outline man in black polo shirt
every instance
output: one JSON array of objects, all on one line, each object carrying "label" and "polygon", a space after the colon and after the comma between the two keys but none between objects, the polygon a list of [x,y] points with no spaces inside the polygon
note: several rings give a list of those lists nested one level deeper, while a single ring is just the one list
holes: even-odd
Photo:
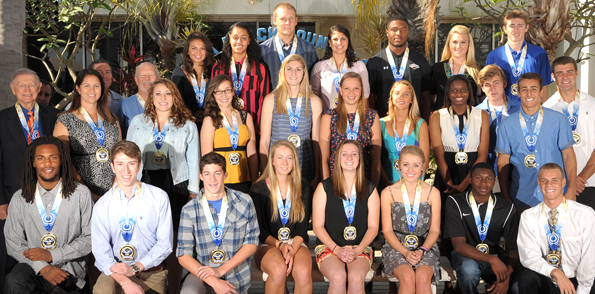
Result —
[{"label": "man in black polo shirt", "polygon": [[[457,274],[457,283],[464,294],[478,293],[477,288],[481,277],[489,284],[491,293],[507,293],[511,282],[511,275],[518,265],[518,254],[516,241],[519,223],[519,217],[512,203],[499,198],[492,194],[492,189],[495,183],[495,173],[493,168],[490,164],[483,162],[473,166],[471,170],[471,179],[472,191],[447,197],[444,211],[445,215],[444,238],[451,240],[454,249],[452,252],[451,263]],[[505,250],[497,245],[502,236],[505,240]]]},{"label": "man in black polo shirt", "polygon": [[413,86],[417,98],[421,109],[430,101],[421,100],[422,90],[422,77],[429,72],[431,67],[426,59],[421,55],[408,47],[407,41],[409,33],[409,24],[406,18],[402,16],[396,15],[389,18],[387,22],[386,32],[389,45],[378,53],[368,61],[367,66],[370,88],[370,96],[368,99],[369,107],[377,110],[380,117],[385,117],[388,113],[388,101],[391,88],[395,81],[404,79],[410,82]]}]

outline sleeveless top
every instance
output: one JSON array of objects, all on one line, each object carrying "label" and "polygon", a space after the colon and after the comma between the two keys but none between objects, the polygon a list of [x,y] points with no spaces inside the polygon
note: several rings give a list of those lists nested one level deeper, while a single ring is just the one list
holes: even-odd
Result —
[{"label": "sleeveless top", "polygon": [[[401,179],[400,173],[394,169],[394,162],[399,158],[396,147],[395,142],[395,137],[390,135],[387,130],[387,127],[391,129],[394,128],[390,122],[390,118],[388,116],[381,119],[380,122],[383,145],[381,156],[381,163],[384,170],[387,175],[393,183]],[[413,131],[411,126],[410,129],[411,133],[407,137],[406,145],[419,146],[419,132],[421,125],[424,120],[420,118],[416,124],[415,132]],[[390,124],[387,126],[386,124]]]},{"label": "sleeveless top", "polygon": [[[115,175],[110,165],[110,161],[104,162],[98,162],[96,159],[96,151],[101,148],[93,130],[85,120],[82,120],[72,113],[64,113],[59,116],[57,120],[61,122],[67,129],[69,133],[70,147],[70,154],[73,165],[90,191],[100,196],[106,193],[112,186]],[[111,124],[104,119],[103,124],[105,132],[105,138],[103,147],[110,151],[119,139],[119,131],[117,123]]]},{"label": "sleeveless top", "polygon": [[[377,111],[370,109],[366,109],[365,122],[363,116],[360,120],[360,128],[358,133],[357,140],[360,144],[363,150],[364,164],[365,175],[368,180],[371,179],[371,158],[370,154],[372,134],[372,128]],[[330,154],[328,162],[330,169],[330,174],[332,175],[334,167],[335,157],[335,153],[339,145],[346,140],[346,134],[340,134],[337,129],[337,123],[338,115],[334,109],[329,109],[323,113],[331,116],[331,124],[330,122],[331,131]],[[353,128],[356,113],[349,113],[348,118],[350,127]]]},{"label": "sleeveless top", "polygon": [[[353,221],[351,225],[355,227],[357,231],[357,235],[355,240],[345,240],[343,236],[344,229],[349,225],[344,209],[342,199],[335,195],[332,182],[332,178],[328,178],[322,182],[326,197],[325,218],[325,223],[324,227],[327,232],[334,242],[340,246],[353,245],[359,245],[363,238],[367,230],[368,222],[368,200],[375,188],[373,184],[369,181],[366,181],[366,188],[367,186],[366,197],[362,200],[356,200],[354,216]],[[317,238],[317,246],[323,243]]]},{"label": "sleeveless top", "polygon": [[[472,106],[469,116],[469,124],[466,144],[464,150],[468,155],[468,162],[464,165],[459,165],[455,163],[455,154],[460,151],[457,144],[453,127],[453,119],[446,107],[439,110],[440,116],[441,137],[444,148],[444,155],[452,181],[456,185],[460,184],[467,175],[477,159],[477,151],[480,143],[480,139],[482,122],[482,110]],[[455,120],[459,122],[459,116],[455,114]],[[440,190],[444,191],[440,185],[436,185]]]},{"label": "sleeveless top", "polygon": [[214,140],[213,151],[225,157],[226,161],[226,168],[228,176],[224,183],[227,184],[231,184],[242,183],[251,181],[247,155],[247,142],[248,144],[250,134],[246,124],[247,112],[239,110],[240,118],[243,124],[238,126],[239,132],[239,136],[237,148],[235,152],[239,153],[240,156],[239,165],[231,165],[229,162],[229,155],[235,151],[232,149],[227,129],[220,123],[215,131]]},{"label": "sleeveless top", "polygon": [[[299,136],[301,140],[300,147],[296,148],[301,170],[302,176],[308,183],[312,181],[315,174],[315,160],[311,136],[312,126],[312,117],[311,100],[308,104],[308,115],[306,118],[306,111],[305,106],[308,98],[302,97],[302,108],[300,112],[300,120],[295,134]],[[276,141],[283,140],[287,140],[290,135],[294,134],[291,129],[289,122],[289,115],[278,114],[276,110],[277,106],[277,100],[275,95],[271,130],[271,134],[269,150]],[[295,109],[297,102],[297,98],[289,98],[293,109]]]}]

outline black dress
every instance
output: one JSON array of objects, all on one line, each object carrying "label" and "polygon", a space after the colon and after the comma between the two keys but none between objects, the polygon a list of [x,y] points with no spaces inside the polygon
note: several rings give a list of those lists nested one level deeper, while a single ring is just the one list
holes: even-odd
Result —
[{"label": "black dress", "polygon": [[[449,60],[436,63],[432,66],[430,72],[425,76],[424,80],[424,84],[428,85],[429,89],[432,94],[436,94],[436,100],[433,107],[432,111],[438,110],[444,106],[444,92],[446,83],[448,80],[445,69],[445,64],[447,64]],[[465,73],[466,77],[471,81],[472,88],[472,96],[475,100],[475,105],[481,104],[482,99],[485,95],[471,76]],[[482,67],[480,65],[480,70]]]}]

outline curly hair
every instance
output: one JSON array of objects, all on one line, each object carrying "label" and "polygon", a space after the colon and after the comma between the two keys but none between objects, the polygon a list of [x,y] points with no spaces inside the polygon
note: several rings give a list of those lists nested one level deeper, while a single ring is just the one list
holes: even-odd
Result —
[{"label": "curly hair", "polygon": [[52,136],[43,136],[34,140],[28,146],[25,152],[24,159],[24,163],[21,181],[22,192],[22,196],[26,201],[28,203],[34,203],[35,193],[38,180],[36,168],[34,166],[35,154],[38,147],[44,145],[53,145],[57,147],[60,159],[60,169],[59,173],[62,186],[62,195],[64,199],[68,199],[72,193],[76,190],[77,185],[75,181],[74,173],[69,152],[61,140]]},{"label": "curly hair", "polygon": [[185,105],[177,88],[177,87],[171,80],[163,78],[159,78],[154,81],[149,91],[149,95],[145,104],[146,105],[144,115],[150,118],[153,122],[157,122],[157,116],[155,106],[153,101],[154,99],[154,90],[157,85],[162,84],[166,86],[171,93],[172,99],[172,106],[170,110],[170,118],[173,119],[174,125],[179,128],[183,126],[188,121],[194,121],[195,119],[189,109]]},{"label": "curly hair", "polygon": [[225,74],[221,74],[216,76],[212,79],[208,88],[207,88],[205,100],[205,116],[210,116],[213,122],[213,126],[216,128],[222,123],[223,117],[221,114],[221,110],[214,96],[214,92],[220,85],[226,81],[230,83],[231,88],[233,97],[232,108],[242,113],[244,112],[243,108],[240,105],[240,99],[233,90],[233,85],[232,78]]},{"label": "curly hair", "polygon": [[330,45],[332,36],[335,32],[340,33],[346,36],[348,40],[348,46],[345,53],[346,55],[346,59],[348,68],[353,67],[353,64],[359,60],[356,56],[352,45],[351,38],[349,30],[345,27],[338,24],[333,26],[329,29],[328,38],[328,44],[325,49],[325,54],[322,60],[330,59],[333,55],[332,49]]},{"label": "curly hair", "polygon": [[110,124],[114,124],[118,121],[117,117],[113,114],[109,108],[109,104],[107,95],[105,95],[105,85],[101,74],[97,71],[91,68],[87,68],[80,71],[76,78],[75,85],[75,90],[73,95],[72,102],[70,109],[63,113],[71,113],[75,111],[78,111],[81,106],[81,95],[78,89],[82,84],[85,78],[90,75],[97,77],[99,81],[101,86],[101,90],[100,97],[97,101],[97,106],[96,106],[98,113],[103,119],[108,121]]},{"label": "curly hair", "polygon": [[238,28],[243,29],[248,33],[249,39],[249,44],[247,48],[246,56],[247,60],[247,67],[246,71],[250,72],[251,68],[255,67],[259,82],[262,81],[263,77],[259,66],[262,62],[261,57],[261,50],[259,45],[254,37],[253,33],[245,23],[239,22],[235,22],[229,29],[225,37],[225,41],[223,45],[222,52],[219,63],[220,67],[223,72],[227,73],[230,69],[231,60],[233,53],[231,46],[230,41],[232,37],[231,35],[234,29]]},{"label": "curly hair", "polygon": [[186,73],[195,75],[196,77],[196,72],[193,68],[194,64],[188,53],[189,51],[190,43],[195,40],[200,40],[204,43],[206,50],[206,56],[203,65],[203,79],[209,79],[211,75],[211,71],[213,67],[215,58],[212,44],[208,38],[205,34],[201,32],[195,31],[190,34],[187,39],[184,45],[182,57],[183,57],[183,68]]}]

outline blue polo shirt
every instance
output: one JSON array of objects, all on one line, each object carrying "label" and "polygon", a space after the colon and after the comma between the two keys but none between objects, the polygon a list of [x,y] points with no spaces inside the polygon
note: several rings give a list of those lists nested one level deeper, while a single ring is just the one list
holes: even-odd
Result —
[{"label": "blue polo shirt", "polygon": [[[279,71],[282,63],[276,50],[275,49],[275,44],[274,40],[277,36],[274,36],[261,43],[260,46],[262,59],[268,66],[272,87],[271,89],[275,89],[278,83],[279,77]],[[296,54],[302,56],[306,62],[308,73],[310,73],[311,69],[318,59],[316,48],[309,42],[299,37],[297,39],[298,42],[296,50]],[[293,40],[289,46],[283,46],[283,52],[285,57],[289,56],[293,45]]]},{"label": "blue polo shirt", "polygon": [[[544,164],[553,162],[559,165],[564,169],[563,157],[561,151],[571,147],[575,144],[570,125],[565,115],[550,109],[544,108],[544,115],[534,155],[536,156],[537,168],[529,168],[525,166],[524,161],[525,156],[530,154],[529,150],[526,145],[518,114],[503,120],[498,130],[497,139],[496,151],[502,154],[506,154],[510,155],[510,164],[514,167],[512,170],[512,181],[510,186],[509,195],[515,205],[522,207],[533,207],[543,201],[543,196],[537,182],[539,168]],[[521,108],[521,113],[526,121],[529,132],[533,132],[539,112],[531,116],[527,115]]]},{"label": "blue polo shirt", "polygon": [[[523,65],[522,74],[532,72],[539,74],[543,79],[543,86],[546,86],[553,82],[551,75],[551,71],[550,62],[546,52],[543,48],[530,44],[525,41],[523,45],[527,44],[527,55]],[[507,44],[504,45],[493,50],[489,53],[486,61],[486,65],[493,64],[499,66],[505,73],[507,84],[505,90],[506,95],[511,98],[520,103],[520,99],[517,95],[512,95],[510,91],[513,84],[518,82],[518,78],[512,78],[512,70],[507,58],[505,46],[511,47]],[[522,49],[518,52],[511,49],[512,56],[515,62],[518,62],[521,56]]]},{"label": "blue polo shirt", "polygon": [[[493,165],[495,170],[497,174],[497,159],[496,155],[494,151],[496,146],[497,136],[497,120],[492,118],[489,108],[488,103],[489,99],[487,97],[476,107],[479,109],[484,110],[490,114],[490,135],[489,152],[487,162]],[[520,102],[518,102],[512,99],[508,99],[508,106],[507,110],[508,116],[503,117],[502,121],[512,114],[516,114],[520,110],[521,106]]]}]

